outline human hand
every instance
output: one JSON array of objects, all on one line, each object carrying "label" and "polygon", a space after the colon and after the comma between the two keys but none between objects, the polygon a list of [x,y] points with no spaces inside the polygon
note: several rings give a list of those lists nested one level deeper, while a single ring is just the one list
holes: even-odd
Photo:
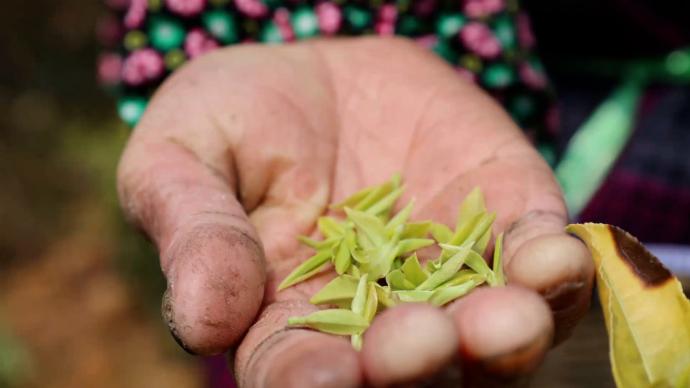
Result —
[{"label": "human hand", "polygon": [[[392,38],[363,38],[309,42],[282,46],[237,46],[208,54],[173,74],[157,93],[131,137],[118,170],[119,195],[126,214],[151,237],[160,252],[161,266],[168,282],[162,312],[172,332],[185,349],[196,354],[216,354],[236,346],[235,374],[241,387],[341,387],[408,383],[430,378],[451,379],[460,368],[466,386],[518,381],[535,369],[554,340],[560,341],[588,308],[594,268],[583,244],[563,232],[567,215],[559,188],[549,169],[514,123],[489,97],[432,54],[404,40]],[[414,219],[429,219],[452,224],[461,199],[475,186],[481,187],[490,210],[497,212],[495,231],[505,231],[505,269],[509,284],[506,288],[479,289],[443,310],[424,305],[406,305],[385,311],[365,334],[363,351],[357,354],[346,339],[301,329],[285,329],[287,318],[314,311],[307,299],[328,280],[328,274],[277,293],[276,286],[310,251],[299,245],[295,237],[313,232],[316,219],[327,211],[326,207],[363,187],[382,182],[396,172],[403,174],[407,196],[418,199]]]}]

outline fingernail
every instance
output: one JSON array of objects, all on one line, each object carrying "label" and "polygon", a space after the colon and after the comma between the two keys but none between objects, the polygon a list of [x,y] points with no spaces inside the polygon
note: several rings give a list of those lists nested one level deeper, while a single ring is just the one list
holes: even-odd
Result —
[{"label": "fingernail", "polygon": [[435,374],[434,376],[407,384],[397,385],[393,385],[393,387],[398,388],[456,388],[462,386],[463,378],[463,373],[461,367],[461,363],[458,357],[458,359],[451,360],[451,363],[443,369]]},{"label": "fingernail", "polygon": [[552,311],[555,324],[555,331],[552,346],[556,346],[569,337],[579,321],[588,312],[591,302],[591,294],[589,290],[592,286],[590,281],[581,281],[577,282],[568,282],[543,292],[543,295],[550,307]]},{"label": "fingernail", "polygon": [[173,319],[173,308],[170,296],[170,292],[167,288],[163,295],[162,300],[161,312],[164,320],[168,327],[170,333],[173,338],[180,347],[186,352],[191,355],[198,355],[194,351],[189,348],[179,336],[177,332],[176,326]]},{"label": "fingernail", "polygon": [[551,337],[550,333],[538,337],[529,344],[511,352],[482,359],[478,359],[461,347],[463,377],[463,387],[525,387],[529,385],[530,377],[543,360],[545,353],[551,342]]}]

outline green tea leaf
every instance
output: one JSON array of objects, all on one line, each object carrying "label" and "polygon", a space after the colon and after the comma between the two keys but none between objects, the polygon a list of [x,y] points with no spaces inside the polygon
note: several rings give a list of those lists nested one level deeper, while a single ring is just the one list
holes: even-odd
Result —
[{"label": "green tea leaf", "polygon": [[343,209],[346,207],[354,208],[358,210],[364,210],[384,196],[401,185],[401,177],[399,174],[395,174],[391,179],[383,183],[365,188],[359,191],[342,201],[329,207],[332,209]]},{"label": "green tea leaf", "polygon": [[385,226],[386,232],[391,233],[398,228],[406,224],[410,216],[414,206],[415,200],[411,199],[405,207],[398,212]]},{"label": "green tea leaf", "polygon": [[329,249],[331,248],[341,240],[336,237],[325,240],[320,240],[312,239],[308,237],[304,236],[298,236],[298,240],[303,244],[312,248],[316,250]]},{"label": "green tea leaf", "polygon": [[468,246],[463,246],[435,272],[430,275],[425,281],[416,288],[418,290],[433,290],[453,277],[459,270],[472,251]]},{"label": "green tea leaf", "polygon": [[474,215],[471,219],[466,222],[462,223],[455,231],[452,237],[447,244],[456,246],[462,244],[467,241],[471,233],[476,229],[476,225],[483,217],[485,213]]},{"label": "green tea leaf", "polygon": [[[474,226],[474,228],[468,236],[465,241],[479,241],[487,232],[491,233],[491,227],[496,217],[496,213],[484,213],[480,218]],[[483,245],[486,246],[486,243]],[[475,243],[475,247],[477,246]]]},{"label": "green tea leaf", "polygon": [[493,257],[493,264],[494,284],[491,286],[506,286],[506,281],[503,269],[502,259],[503,243],[503,233],[500,233],[496,240]]},{"label": "green tea leaf", "polygon": [[317,221],[317,226],[319,230],[324,236],[327,240],[335,237],[339,238],[343,236],[345,231],[345,230],[342,224],[332,217],[328,216],[321,216]]},{"label": "green tea leaf", "polygon": [[342,275],[335,278],[328,283],[310,299],[310,303],[317,305],[320,304],[333,304],[345,301],[350,302],[354,297],[356,292],[358,281],[354,276],[346,275]]},{"label": "green tea leaf", "polygon": [[364,249],[374,248],[383,244],[386,240],[386,235],[385,228],[380,219],[372,215],[356,210],[348,208],[344,208],[348,217],[354,224],[358,232],[358,237],[363,236],[369,243],[362,244],[361,240],[358,240]]},{"label": "green tea leaf", "polygon": [[362,189],[349,197],[338,203],[331,205],[330,208],[334,210],[340,210],[346,207],[354,207],[365,198],[373,191],[377,188],[375,187],[370,187]]},{"label": "green tea leaf", "polygon": [[444,283],[439,287],[447,287],[456,286],[467,282],[468,281],[474,281],[478,285],[486,281],[486,279],[484,276],[477,273],[473,270],[469,269],[464,269],[459,271],[455,276],[445,283]]},{"label": "green tea leaf", "polygon": [[400,290],[392,292],[401,302],[411,303],[418,302],[426,302],[433,295],[433,291],[419,290]]},{"label": "green tea leaf", "polygon": [[373,250],[371,251],[365,251],[357,249],[351,251],[352,256],[357,263],[362,264],[366,264],[370,263],[371,259],[370,256],[373,255]]},{"label": "green tea leaf", "polygon": [[[386,182],[359,191],[330,208],[344,210],[346,220],[325,216],[317,220],[317,228],[323,236],[322,241],[304,236],[299,237],[300,242],[318,252],[296,268],[280,285],[281,290],[322,272],[332,262],[339,276],[333,279],[311,298],[310,303],[335,305],[341,308],[318,311],[308,316],[289,318],[290,326],[308,327],[328,333],[350,336],[352,345],[356,350],[362,347],[363,333],[379,311],[406,302],[428,302],[438,305],[443,305],[464,295],[483,282],[494,284],[505,284],[502,271],[491,271],[481,256],[485,251],[492,237],[492,225],[496,215],[487,213],[483,197],[479,189],[474,189],[460,205],[455,229],[429,221],[409,222],[416,201],[410,200],[399,212],[392,213],[396,203],[404,191],[399,173]],[[424,268],[414,252],[434,244],[437,241],[442,249],[438,258],[428,262]],[[502,237],[498,238],[494,254],[494,266],[500,266]],[[382,278],[386,279],[387,287],[377,283]],[[471,269],[461,270],[466,263]],[[434,240],[427,238],[430,233]]]},{"label": "green tea leaf", "polygon": [[369,325],[365,318],[358,314],[346,309],[329,309],[318,311],[304,317],[292,317],[288,319],[288,326],[293,327],[306,327],[318,330],[327,333],[339,335],[351,335],[362,334]]},{"label": "green tea leaf", "polygon": [[361,275],[361,271],[360,270],[357,266],[353,265],[351,265],[348,271],[350,275],[358,279]]},{"label": "green tea leaf", "polygon": [[411,255],[413,256],[409,256],[401,267],[401,269],[406,279],[412,283],[415,287],[425,281],[430,275],[424,270],[420,264],[416,254]]},{"label": "green tea leaf", "polygon": [[[334,260],[334,264],[336,271],[339,275],[345,273],[349,269],[351,262],[351,253],[348,247],[348,244],[343,241],[339,245]],[[350,229],[346,233],[354,234]]]},{"label": "green tea leaf", "polygon": [[392,270],[396,270],[400,269],[403,263],[402,262],[401,258],[397,257],[396,257],[395,261],[394,259],[391,269],[392,267]]},{"label": "green tea leaf", "polygon": [[303,281],[319,273],[328,262],[332,255],[331,251],[322,251],[317,253],[302,263],[283,280],[278,287],[279,291],[286,288]]},{"label": "green tea leaf", "polygon": [[400,187],[402,183],[402,177],[400,173],[394,173],[390,180],[390,181],[394,188]]},{"label": "green tea leaf", "polygon": [[494,284],[494,278],[493,273],[489,267],[485,259],[476,252],[475,251],[471,251],[466,260],[465,264],[472,269],[482,276],[485,277],[490,284]]},{"label": "green tea leaf", "polygon": [[466,223],[470,222],[476,216],[486,212],[486,208],[483,195],[478,187],[475,187],[465,198],[459,207],[456,225],[456,230],[462,228]]},{"label": "green tea leaf", "polygon": [[432,274],[441,268],[442,264],[443,264],[440,259],[436,259],[438,260],[431,260],[427,262],[426,267],[427,273],[428,271],[431,275]]},{"label": "green tea leaf", "polygon": [[443,224],[437,223],[432,223],[430,230],[433,237],[437,242],[442,243],[449,243],[452,238],[454,234],[452,230],[447,226]]},{"label": "green tea leaf", "polygon": [[364,309],[368,290],[367,281],[368,276],[369,275],[365,274],[359,279],[355,295],[352,301],[351,308],[353,312],[359,315],[363,316]]},{"label": "green tea leaf", "polygon": [[485,232],[479,239],[475,244],[473,248],[475,251],[481,255],[484,255],[485,252],[492,235],[492,229],[490,226]]},{"label": "green tea leaf", "polygon": [[401,237],[402,239],[419,238],[425,238],[428,236],[432,223],[429,221],[424,221],[420,222],[410,223],[405,224]]},{"label": "green tea leaf", "polygon": [[400,179],[395,177],[391,180],[380,185],[375,187],[371,192],[354,206],[354,209],[358,210],[365,211],[381,200],[389,194],[394,190],[400,187]]},{"label": "green tea leaf", "polygon": [[415,289],[415,285],[411,282],[405,278],[405,276],[401,270],[397,269],[390,272],[386,275],[386,281],[389,286],[394,290],[410,290]]},{"label": "green tea leaf", "polygon": [[377,249],[374,250],[370,262],[367,267],[372,280],[373,280],[385,277],[391,270],[394,261],[397,256],[397,241],[393,240],[384,244]]},{"label": "green tea leaf", "polygon": [[397,247],[396,256],[401,256],[413,252],[417,250],[434,244],[434,240],[430,239],[424,239],[413,238],[409,239],[402,240],[398,242]]},{"label": "green tea leaf", "polygon": [[377,295],[378,295],[376,287],[374,282],[369,282],[367,286],[367,295],[363,313],[364,318],[369,322],[371,322],[375,316],[378,309],[378,303],[379,303]]},{"label": "green tea leaf", "polygon": [[361,350],[363,343],[363,335],[361,334],[356,334],[351,336],[351,343],[353,347],[356,351],[361,351]]},{"label": "green tea leaf", "polygon": [[405,188],[401,187],[396,189],[389,193],[366,209],[365,212],[372,215],[388,214],[387,212],[391,209],[397,200],[402,194]]},{"label": "green tea leaf", "polygon": [[446,304],[460,297],[465,295],[478,285],[472,279],[466,282],[459,285],[441,288],[433,292],[428,301],[434,305],[441,306]]},{"label": "green tea leaf", "polygon": [[398,303],[392,298],[392,293],[389,287],[385,287],[378,284],[374,282],[369,283],[373,285],[376,292],[378,303],[386,308],[393,307]]}]

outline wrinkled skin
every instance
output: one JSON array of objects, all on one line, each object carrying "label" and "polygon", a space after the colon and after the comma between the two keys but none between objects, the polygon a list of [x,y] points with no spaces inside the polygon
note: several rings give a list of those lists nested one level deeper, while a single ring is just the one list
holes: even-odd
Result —
[{"label": "wrinkled skin", "polygon": [[[121,203],[127,215],[152,238],[159,250],[162,268],[169,282],[162,311],[174,335],[189,352],[212,355],[235,347],[235,373],[241,387],[348,387],[369,384],[380,386],[428,381],[456,384],[460,375],[466,386],[519,383],[535,369],[550,346],[564,338],[588,307],[593,271],[589,255],[581,243],[563,233],[567,213],[553,174],[512,121],[489,97],[432,54],[405,40],[392,38],[363,38],[302,43],[284,46],[246,46],[227,48],[200,58],[174,74],[157,93],[131,138],[120,163],[118,180]],[[296,243],[297,234],[314,234],[315,220],[327,211],[327,206],[366,186],[381,182],[401,171],[407,188],[403,202],[415,196],[417,204],[413,219],[433,219],[453,226],[458,204],[474,186],[482,187],[489,209],[498,213],[495,232],[506,231],[505,264],[509,287],[479,290],[438,313],[428,313],[429,306],[409,305],[392,309],[375,321],[365,337],[363,352],[354,352],[347,339],[305,330],[284,330],[287,317],[315,310],[306,300],[333,275],[324,275],[277,294],[276,285],[310,252]]]}]

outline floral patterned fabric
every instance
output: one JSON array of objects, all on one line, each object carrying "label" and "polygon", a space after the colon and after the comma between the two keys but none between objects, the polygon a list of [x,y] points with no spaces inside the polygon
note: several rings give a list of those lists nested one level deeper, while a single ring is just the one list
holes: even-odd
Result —
[{"label": "floral patterned fabric", "polygon": [[550,89],[540,62],[533,52],[534,42],[527,15],[520,10],[516,0],[286,0],[105,0],[114,12],[99,24],[99,36],[106,50],[100,57],[98,68],[99,79],[119,96],[118,111],[122,119],[131,126],[135,125],[145,108],[149,97],[168,75],[186,62],[221,46],[250,42],[277,43],[297,41],[317,36],[354,36],[366,34],[407,36],[433,51],[457,68],[459,75],[475,82],[494,96],[535,141],[546,158],[553,160],[552,141],[555,137],[556,117]]}]

